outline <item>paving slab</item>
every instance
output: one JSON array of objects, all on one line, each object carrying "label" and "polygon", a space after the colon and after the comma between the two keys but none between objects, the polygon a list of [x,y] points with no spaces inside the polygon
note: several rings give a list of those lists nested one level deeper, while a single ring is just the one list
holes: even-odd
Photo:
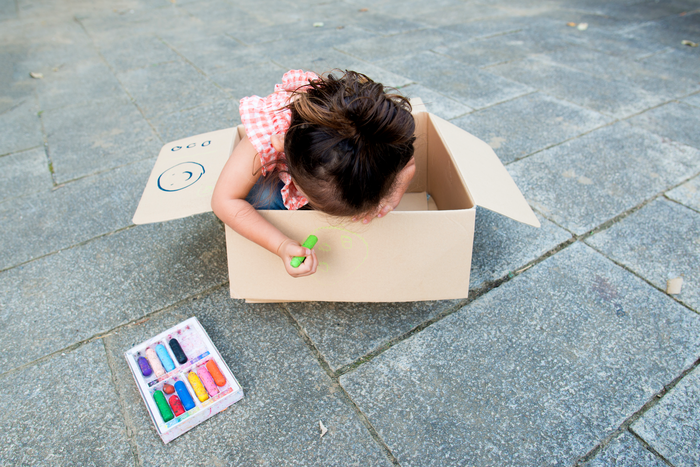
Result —
[{"label": "paving slab", "polygon": [[700,152],[693,148],[669,140],[622,122],[618,122],[508,165],[508,170],[527,199],[546,217],[563,227],[579,235],[589,231],[594,228],[687,179],[700,170]]},{"label": "paving slab", "polygon": [[102,102],[117,99],[124,99],[126,96],[120,84],[105,63],[100,60],[95,51],[93,56],[80,61],[61,62],[55,61],[50,72],[44,73],[44,78],[40,80],[37,86],[37,94],[41,110],[46,111],[71,106],[78,106],[98,102]]},{"label": "paving slab", "polygon": [[[697,8],[697,3],[696,2],[686,3],[679,14],[673,14],[657,21],[650,21],[645,23],[641,23],[639,27],[630,29],[625,31],[625,35],[631,38],[649,42],[651,41],[666,45],[673,48],[678,48],[687,47],[682,44],[682,40],[698,41],[692,39],[693,37],[697,39],[700,35],[700,24],[698,20],[700,13]],[[681,15],[684,11],[688,14]]]},{"label": "paving slab", "polygon": [[697,267],[700,262],[700,241],[694,234],[700,231],[700,213],[663,198],[659,198],[611,227],[589,238],[587,242],[612,259],[624,265],[662,290],[666,290],[667,281],[679,277],[683,277],[683,285],[680,293],[673,296],[695,310],[700,312],[700,272]]},{"label": "paving slab", "polygon": [[[8,268],[91,239],[129,226],[154,163],[152,158],[92,177],[88,177],[52,189],[46,157],[43,150],[27,153],[26,165],[35,171],[35,179],[43,181],[41,189],[31,194],[0,204],[0,216],[7,232],[6,248],[0,249],[0,270]],[[26,153],[8,156],[15,159]]]},{"label": "paving slab", "polygon": [[0,293],[3,297],[3,312],[0,316],[0,345],[2,352],[0,363],[6,371],[101,333],[224,283],[227,277],[227,270],[223,228],[211,213],[166,223],[140,226],[115,233],[56,253],[0,273]]},{"label": "paving slab", "polygon": [[467,2],[455,4],[451,2],[446,5],[441,7],[439,5],[429,9],[423,9],[425,4],[419,6],[419,9],[407,9],[402,13],[407,17],[411,18],[415,21],[434,27],[441,27],[478,21],[490,18],[507,18],[508,13],[502,9],[483,3]]},{"label": "paving slab", "polygon": [[183,10],[192,15],[198,25],[209,31],[223,32],[223,33],[236,31],[243,27],[259,28],[267,25],[262,21],[258,20],[244,9],[246,3],[251,2],[241,2],[237,5],[228,2],[224,2],[213,0],[206,0],[204,1],[195,1],[183,3],[179,1],[176,3]]},{"label": "paving slab", "polygon": [[570,465],[597,445],[698,357],[700,317],[582,244],[576,243],[465,307],[397,345],[339,379],[342,384],[402,465]]},{"label": "paving slab", "polygon": [[41,116],[46,134],[49,156],[52,163],[52,168],[57,184],[152,157],[157,154],[161,146],[161,142],[148,123],[132,102],[124,97],[117,99],[92,103],[82,106],[75,106],[68,109],[43,111]]},{"label": "paving slab", "polygon": [[581,466],[586,467],[606,467],[610,466],[623,467],[636,467],[640,466],[653,467],[667,467],[668,464],[659,457],[644,447],[639,440],[627,431],[625,431],[604,448],[592,459]]},{"label": "paving slab", "polygon": [[700,461],[700,430],[698,430],[697,421],[700,417],[700,372],[697,368],[682,379],[656,404],[631,425],[631,429],[675,466],[682,467],[696,466]]},{"label": "paving slab", "polygon": [[397,338],[455,306],[461,301],[458,300],[394,303],[290,303],[285,305],[294,318],[308,335],[334,372],[387,344],[393,339]]},{"label": "paving slab", "polygon": [[480,138],[491,146],[504,164],[512,162],[535,152],[573,138],[610,122],[611,118],[579,106],[537,92],[517,98],[507,102],[474,112],[453,121],[453,123]]},{"label": "paving slab", "polygon": [[691,105],[675,102],[671,102],[667,104],[647,111],[628,120],[628,122],[657,134],[696,148],[700,148],[700,136],[696,123],[700,114],[700,109]]},{"label": "paving slab", "polygon": [[621,80],[604,78],[599,76],[559,65],[541,57],[530,57],[523,60],[489,67],[488,71],[497,75],[510,78],[559,98],[616,118],[621,118],[632,115],[664,102],[663,98]]},{"label": "paving slab", "polygon": [[399,89],[399,93],[409,98],[420,98],[426,106],[428,111],[444,119],[449,120],[463,115],[472,111],[473,109],[451,98],[447,97],[424,86],[417,84],[413,84]]},{"label": "paving slab", "polygon": [[696,74],[700,73],[700,52],[697,47],[693,48],[685,46],[681,46],[674,48],[669,47],[662,53],[655,54],[643,60],[642,63],[647,63],[659,67],[671,70],[680,70]]},{"label": "paving slab", "polygon": [[44,142],[41,125],[41,121],[38,115],[38,105],[34,99],[27,99],[27,100],[10,109],[3,113],[0,113],[0,125],[4,130],[0,135],[0,156],[15,152],[43,146]]},{"label": "paving slab", "polygon": [[100,53],[110,65],[115,72],[124,72],[132,69],[141,68],[166,62],[178,60],[180,56],[159,38],[154,36],[136,36],[134,37],[126,37],[118,43],[115,43],[110,41],[99,47]]},{"label": "paving slab", "polygon": [[557,64],[563,65],[609,79],[616,79],[627,83],[667,100],[685,96],[700,89],[700,80],[697,74],[689,70],[671,69],[660,67],[650,62],[636,62],[623,57],[616,57],[582,47],[568,47],[568,48],[555,51],[545,54],[542,58]]},{"label": "paving slab", "polygon": [[700,177],[696,177],[665,194],[667,197],[698,211],[700,211]]},{"label": "paving slab", "polygon": [[392,72],[408,77],[425,86],[475,109],[490,106],[532,92],[532,88],[510,80],[431,52],[423,52],[413,56],[377,61],[378,65]]},{"label": "paving slab", "polygon": [[95,43],[100,44],[119,42],[125,38],[138,37],[152,37],[162,33],[173,33],[177,32],[183,35],[188,35],[204,26],[186,10],[167,0],[159,0],[150,5],[145,2],[126,2],[115,8],[100,8],[96,11],[75,15],[78,21]]},{"label": "paving slab", "polygon": [[[0,184],[0,202],[37,192],[43,192],[51,189],[53,185],[45,150],[42,145],[42,147],[0,157],[0,172],[2,176],[2,184]],[[8,220],[7,211],[10,207],[6,204],[0,204],[0,213],[6,231],[13,227],[6,224]]]},{"label": "paving slab", "polygon": [[[105,338],[106,346],[113,364],[114,378],[141,465],[252,465],[275,466],[298,465],[391,465],[333,382],[323,371],[281,309],[276,305],[252,305],[230,299],[227,286],[200,299],[189,301],[139,324],[121,329]],[[245,398],[164,446],[156,433],[123,355],[131,347],[192,316],[198,318],[243,388]],[[324,436],[320,436],[319,420],[329,429]]]},{"label": "paving slab", "polygon": [[681,101],[685,103],[696,107],[700,107],[700,93],[696,93],[696,94],[686,97]]},{"label": "paving slab", "polygon": [[433,51],[472,66],[483,67],[494,65],[524,58],[528,56],[531,52],[521,41],[514,38],[512,34],[477,40],[467,40],[443,46],[435,47]]},{"label": "paving slab", "polygon": [[327,49],[323,50],[312,50],[288,56],[277,60],[287,69],[301,69],[320,73],[329,72],[335,69],[344,70],[350,70],[365,74],[375,81],[387,86],[396,88],[408,85],[413,82],[411,79],[388,71],[374,64],[369,63],[333,49]]},{"label": "paving slab", "polygon": [[181,61],[153,65],[149,67],[118,73],[117,76],[137,105],[147,118],[151,118],[216,102],[228,97],[221,89],[190,65]]},{"label": "paving slab", "polygon": [[211,77],[212,81],[225,91],[230,98],[237,103],[244,97],[253,95],[266,96],[272,93],[275,85],[282,82],[282,78],[287,69],[273,62],[267,61],[217,74]]},{"label": "paving slab", "polygon": [[[211,75],[224,72],[233,69],[264,62],[265,58],[251,52],[249,47],[228,36],[219,35],[196,40],[186,40],[179,44],[173,43],[174,48],[191,63],[206,74]],[[172,42],[172,40],[166,37],[166,41]]]},{"label": "paving slab", "polygon": [[252,53],[265,57],[278,63],[285,60],[291,56],[296,55],[305,51],[318,51],[329,50],[333,48],[356,40],[357,36],[367,39],[376,37],[379,41],[380,37],[377,35],[353,25],[345,26],[326,25],[324,21],[324,27],[313,27],[313,22],[309,26],[309,32],[296,37],[292,40],[282,39],[276,41],[254,44],[251,48]]},{"label": "paving slab", "polygon": [[496,213],[478,207],[477,211],[472,258],[472,266],[470,274],[470,290],[479,289],[491,282],[504,278],[561,244],[571,239],[570,234],[538,214],[541,225],[540,229],[520,223]]},{"label": "paving slab", "polygon": [[440,45],[448,44],[461,38],[457,34],[441,29],[428,28],[385,37],[366,38],[338,45],[335,48],[351,55],[370,62],[389,60],[396,57],[404,57],[408,55],[414,55]]},{"label": "paving slab", "polygon": [[3,415],[0,424],[2,439],[0,446],[0,462],[4,465],[42,465],[63,466],[86,465],[136,465],[127,436],[126,429],[115,392],[102,341],[95,341],[11,373],[0,375],[0,387],[4,395],[0,404]]},{"label": "paving slab", "polygon": [[238,99],[226,99],[215,103],[193,108],[185,111],[177,112],[152,119],[151,122],[156,129],[162,141],[168,142],[191,136],[236,126],[241,124]]}]

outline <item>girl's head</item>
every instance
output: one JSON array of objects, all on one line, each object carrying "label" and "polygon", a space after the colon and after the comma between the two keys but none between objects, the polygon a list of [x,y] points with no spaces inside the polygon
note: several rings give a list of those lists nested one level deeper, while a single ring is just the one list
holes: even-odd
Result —
[{"label": "girl's head", "polygon": [[308,198],[311,206],[328,214],[339,216],[363,215],[377,208],[382,198],[391,192],[397,175],[413,157],[415,125],[408,100],[400,95],[385,93],[384,86],[357,72],[347,71],[339,79],[331,75],[312,81],[309,87],[296,93],[289,105],[292,116],[290,127],[284,138],[284,148],[290,174],[296,185]]}]

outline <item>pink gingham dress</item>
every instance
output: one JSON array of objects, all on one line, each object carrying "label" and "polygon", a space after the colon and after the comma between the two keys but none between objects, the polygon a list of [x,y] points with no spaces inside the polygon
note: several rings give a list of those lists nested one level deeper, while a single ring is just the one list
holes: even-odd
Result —
[{"label": "pink gingham dress", "polygon": [[293,91],[308,87],[309,81],[319,78],[315,73],[298,70],[291,70],[283,75],[282,83],[275,85],[274,93],[264,98],[257,96],[246,97],[240,100],[240,113],[242,122],[249,139],[258,152],[262,166],[262,174],[266,175],[269,171],[278,171],[279,177],[284,184],[281,193],[285,207],[289,210],[297,210],[309,202],[295,187],[290,175],[286,172],[287,168],[285,153],[274,150],[271,141],[272,134],[285,135],[291,123],[291,111],[285,108]]}]

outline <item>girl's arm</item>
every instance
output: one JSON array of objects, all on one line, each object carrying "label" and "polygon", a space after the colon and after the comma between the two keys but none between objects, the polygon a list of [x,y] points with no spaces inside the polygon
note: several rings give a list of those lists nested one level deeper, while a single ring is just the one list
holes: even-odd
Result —
[{"label": "girl's arm", "polygon": [[[239,234],[263,247],[281,258],[288,273],[294,277],[301,277],[315,273],[318,263],[315,253],[311,250],[304,248],[296,241],[289,238],[262,217],[252,205],[244,200],[260,176],[261,162],[253,145],[245,136],[234,149],[219,177],[212,196],[212,208],[217,217]],[[305,256],[309,258],[297,268],[292,268],[290,264],[292,256]]]},{"label": "girl's arm", "polygon": [[401,200],[415,174],[416,167],[414,158],[411,158],[405,167],[397,174],[394,191],[381,202],[379,208],[375,211],[365,216],[362,223],[367,224],[375,217],[380,218],[385,216],[390,212],[397,207]]}]

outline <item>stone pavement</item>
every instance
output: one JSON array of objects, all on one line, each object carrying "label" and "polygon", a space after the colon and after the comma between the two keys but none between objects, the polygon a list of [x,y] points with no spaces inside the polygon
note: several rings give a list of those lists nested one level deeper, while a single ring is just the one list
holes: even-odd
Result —
[{"label": "stone pavement", "polygon": [[[0,365],[0,465],[117,465],[492,466],[497,465],[700,466],[700,79],[700,50],[681,41],[700,42],[700,2],[691,0],[432,0],[111,0],[0,0]],[[539,231],[479,208],[469,300],[384,304],[344,303],[247,304],[229,298],[223,226],[211,213],[166,223],[136,226],[130,221],[159,149],[167,141],[238,124],[238,98],[267,93],[286,69],[355,69],[426,102],[430,110],[490,143],[542,221]],[[199,318],[242,385],[246,396],[239,403],[165,446],[157,436],[123,358],[125,350],[192,315]],[[666,294],[666,281],[678,277],[685,279],[680,295]],[[329,429],[321,438],[319,420]]]}]

